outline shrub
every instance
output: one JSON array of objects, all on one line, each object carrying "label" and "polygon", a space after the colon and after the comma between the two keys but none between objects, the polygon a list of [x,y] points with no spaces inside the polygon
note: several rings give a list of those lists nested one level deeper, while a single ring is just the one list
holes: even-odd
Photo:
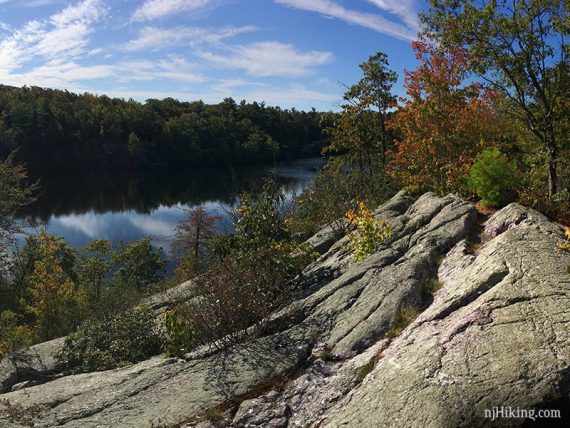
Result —
[{"label": "shrub", "polygon": [[32,330],[28,327],[20,324],[18,317],[14,312],[8,310],[0,312],[0,360],[8,354],[19,349],[27,347],[33,343],[34,337]]},{"label": "shrub", "polygon": [[303,246],[294,243],[281,208],[284,198],[272,181],[266,181],[263,191],[258,195],[242,195],[240,204],[233,216],[233,233],[218,239],[213,247],[218,260],[211,265],[209,269],[195,279],[197,297],[177,310],[176,316],[181,317],[181,322],[191,323],[197,334],[197,343],[208,344],[221,348],[244,339],[253,331],[250,327],[263,328],[264,320],[290,296],[293,290],[292,281],[313,258],[314,254]]},{"label": "shrub", "polygon": [[248,330],[251,326],[263,331],[265,319],[276,310],[290,297],[293,290],[291,280],[300,273],[305,263],[303,254],[292,256],[293,245],[277,244],[269,247],[260,247],[257,251],[239,255],[230,255],[214,265],[207,272],[194,279],[198,296],[189,302],[176,314],[186,322],[190,321],[196,330],[198,343],[211,345],[220,349],[245,339],[251,331]]},{"label": "shrub", "polygon": [[467,178],[469,188],[474,191],[483,198],[481,204],[491,207],[502,207],[513,200],[513,190],[516,183],[516,167],[514,162],[509,161],[507,157],[496,149],[485,150],[478,154],[472,166]]},{"label": "shrub", "polygon": [[13,403],[6,399],[0,399],[0,418],[4,418],[13,423],[10,426],[21,426],[33,428],[37,426],[37,422],[36,416],[39,412],[40,406],[36,404],[26,407],[18,403]]},{"label": "shrub", "polygon": [[85,323],[74,333],[68,336],[62,349],[57,355],[57,359],[68,367],[77,369],[81,371],[92,371],[105,370],[138,362],[156,354],[160,353],[162,341],[153,311],[149,308],[144,306],[138,306],[119,315],[99,321],[89,321]]},{"label": "shrub", "polygon": [[192,320],[185,317],[178,316],[181,311],[180,306],[171,310],[165,311],[163,315],[163,323],[167,336],[163,348],[167,355],[179,357],[190,351],[196,346],[197,340],[197,332],[193,325]]},{"label": "shrub", "polygon": [[521,194],[520,200],[521,204],[531,207],[543,213],[552,219],[562,223],[566,223],[570,222],[570,192],[565,189],[560,191],[551,197],[545,194],[542,194],[534,188],[526,188]]},{"label": "shrub", "polygon": [[346,213],[345,217],[347,224],[356,224],[357,229],[349,237],[352,243],[355,261],[363,261],[370,255],[375,252],[380,244],[391,237],[392,233],[391,227],[387,221],[375,219],[371,210],[362,202],[359,202],[358,211],[350,210]]},{"label": "shrub", "polygon": [[323,170],[318,173],[309,187],[294,201],[295,210],[290,220],[293,232],[306,238],[318,231],[322,227],[331,226],[336,233],[343,235],[348,231],[346,222],[344,220],[345,213],[351,209],[356,210],[358,206],[358,201],[363,201],[369,206],[377,206],[385,201],[395,193],[395,186],[384,171],[379,168],[363,171],[350,164],[334,161],[330,161]]}]

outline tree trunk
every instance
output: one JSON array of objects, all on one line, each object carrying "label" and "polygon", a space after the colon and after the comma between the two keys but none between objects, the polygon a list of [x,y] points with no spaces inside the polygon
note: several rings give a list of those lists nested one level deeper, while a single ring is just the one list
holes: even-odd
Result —
[{"label": "tree trunk", "polygon": [[385,119],[382,114],[381,119],[381,148],[382,152],[381,157],[382,164],[385,165],[386,163],[386,132]]},{"label": "tree trunk", "polygon": [[554,135],[551,134],[548,143],[549,152],[548,167],[548,193],[549,197],[551,197],[558,192],[557,185],[557,157],[558,155]]},{"label": "tree trunk", "polygon": [[549,197],[551,197],[555,194],[557,193],[557,170],[556,161],[552,159],[550,161],[549,159],[548,170],[548,193]]}]

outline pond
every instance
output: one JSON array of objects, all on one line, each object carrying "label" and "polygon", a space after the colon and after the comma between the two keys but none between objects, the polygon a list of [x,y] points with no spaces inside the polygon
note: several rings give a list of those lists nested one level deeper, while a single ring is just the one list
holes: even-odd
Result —
[{"label": "pond", "polygon": [[48,232],[62,237],[73,247],[80,248],[95,239],[105,239],[113,243],[134,241],[146,237],[151,237],[154,246],[163,248],[165,255],[169,259],[170,245],[177,223],[186,217],[186,210],[202,205],[208,212],[218,214],[228,219],[227,213],[242,191],[256,192],[261,187],[262,179],[274,170],[281,189],[288,199],[300,194],[309,183],[312,177],[325,162],[323,158],[311,158],[277,164],[250,165],[231,168],[192,168],[173,170],[157,170],[133,173],[119,171],[78,174],[43,174],[40,180],[40,192],[37,202],[30,206],[25,214],[45,224]]}]

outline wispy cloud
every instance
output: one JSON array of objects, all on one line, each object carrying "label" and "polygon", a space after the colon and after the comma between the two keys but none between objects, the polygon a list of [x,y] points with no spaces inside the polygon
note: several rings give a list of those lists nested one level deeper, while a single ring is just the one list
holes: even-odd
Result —
[{"label": "wispy cloud", "polygon": [[310,74],[314,67],[332,62],[334,58],[332,52],[314,51],[300,52],[293,45],[269,41],[231,47],[227,48],[230,52],[226,55],[221,53],[198,51],[200,57],[219,67],[245,70],[247,74],[255,76],[269,76],[296,77]]},{"label": "wispy cloud", "polygon": [[106,14],[106,9],[101,0],[85,0],[66,8],[46,20],[36,20],[28,22],[21,28],[14,31],[5,38],[0,39],[0,78],[5,73],[13,72],[26,63],[32,62],[39,57],[49,64],[71,62],[86,52],[89,41],[88,37],[93,31],[93,24],[101,20]]},{"label": "wispy cloud", "polygon": [[335,106],[339,98],[339,94],[327,93],[308,88],[300,84],[292,84],[285,87],[269,87],[256,89],[244,94],[244,98],[249,101],[262,100],[271,105],[288,105],[292,106],[302,104],[307,106],[313,106],[317,103],[322,104],[328,104],[331,108]]},{"label": "wispy cloud", "polygon": [[136,9],[132,16],[132,21],[139,22],[149,21],[175,14],[199,10],[207,6],[212,5],[213,1],[211,0],[146,0],[140,7]]},{"label": "wispy cloud", "polygon": [[160,79],[166,79],[189,83],[202,83],[207,80],[204,76],[194,70],[195,66],[182,57],[177,55],[171,55],[166,58],[158,61],[138,60],[120,62],[114,69],[114,73],[120,82],[144,81],[148,81]]},{"label": "wispy cloud", "polygon": [[28,7],[40,7],[55,4],[60,4],[65,2],[65,0],[30,0],[25,2],[24,1],[24,5]]},{"label": "wispy cloud", "polygon": [[[20,0],[16,2],[20,5],[28,7],[38,7],[50,5],[54,4],[63,3],[66,1],[64,0]],[[1,4],[10,3],[14,3],[17,1],[13,0],[0,0],[0,6]]]},{"label": "wispy cloud", "polygon": [[[144,60],[120,61],[108,64],[85,64],[85,59],[103,53],[103,49],[90,46],[90,34],[95,31],[95,26],[107,15],[107,10],[102,0],[84,0],[66,8],[42,21],[34,20],[13,31],[6,27],[8,34],[4,39],[0,34],[0,79],[2,83],[18,86],[33,85],[81,90],[84,82],[113,77],[118,82],[137,81],[149,81],[161,79],[189,83],[202,83],[206,79],[194,70],[194,65],[179,56],[171,55],[154,61]],[[238,29],[227,29],[218,33],[217,37],[229,36]]]},{"label": "wispy cloud", "polygon": [[367,0],[372,4],[379,8],[395,15],[400,18],[412,29],[418,29],[418,16],[416,4],[416,0]]},{"label": "wispy cloud", "polygon": [[195,47],[202,43],[213,43],[222,41],[224,39],[234,37],[240,34],[258,30],[255,26],[227,27],[219,29],[192,27],[183,27],[161,28],[147,26],[140,30],[137,38],[128,42],[121,47],[123,50],[130,51],[156,50],[178,46],[191,46]]},{"label": "wispy cloud", "polygon": [[409,0],[398,0],[403,6],[392,0],[381,0],[375,1],[371,0],[369,1],[385,11],[395,14],[403,19],[404,23],[397,23],[387,19],[380,15],[347,8],[335,1],[331,0],[274,0],[275,3],[294,8],[318,13],[328,17],[339,19],[351,24],[359,25],[390,36],[405,40],[413,40],[416,36],[416,29],[415,24],[411,25],[412,19],[408,12],[409,7],[413,7],[413,2]]}]

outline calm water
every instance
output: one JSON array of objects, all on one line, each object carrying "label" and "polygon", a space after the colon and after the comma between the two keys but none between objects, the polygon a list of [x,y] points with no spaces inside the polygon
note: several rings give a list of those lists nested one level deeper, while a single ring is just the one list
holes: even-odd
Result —
[{"label": "calm water", "polygon": [[[259,189],[263,177],[270,173],[275,165],[257,165],[235,168],[219,168],[171,170],[159,170],[146,173],[131,174],[118,172],[81,175],[43,175],[40,183],[41,189],[39,199],[26,213],[39,221],[46,222],[48,232],[63,237],[72,246],[79,248],[94,239],[105,239],[114,243],[132,241],[150,236],[154,246],[163,248],[167,257],[176,224],[185,217],[185,210],[202,205],[210,212],[225,216],[226,211],[235,201],[235,196],[244,191],[255,191]],[[315,158],[282,163],[276,167],[280,186],[289,198],[301,193],[317,170],[324,164],[324,160]]]}]

